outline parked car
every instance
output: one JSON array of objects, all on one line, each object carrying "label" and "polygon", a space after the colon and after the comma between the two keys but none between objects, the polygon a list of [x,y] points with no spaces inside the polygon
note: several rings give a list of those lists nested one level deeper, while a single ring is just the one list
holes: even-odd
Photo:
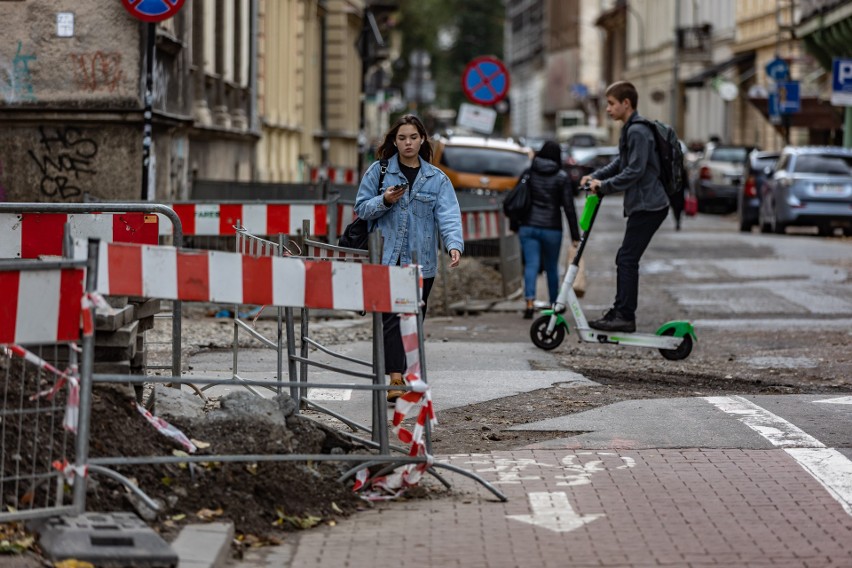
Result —
[{"label": "parked car", "polygon": [[759,222],[762,231],[783,234],[788,226],[816,226],[820,235],[832,235],[837,227],[842,228],[845,235],[852,236],[852,149],[839,147],[812,147],[788,147],[783,150],[770,179],[764,184],[759,213]]},{"label": "parked car", "polygon": [[447,175],[456,191],[483,194],[495,194],[511,190],[524,170],[530,166],[533,153],[530,148],[518,144],[510,140],[469,136],[433,137],[433,163]]},{"label": "parked car", "polygon": [[743,179],[745,159],[752,148],[745,146],[721,145],[709,143],[706,147],[704,154],[695,165],[695,178],[692,184],[692,190],[697,200],[699,211],[707,211],[715,207],[727,212],[736,210],[739,188]]},{"label": "parked car", "polygon": [[761,190],[762,186],[767,180],[781,152],[771,152],[754,150],[748,154],[745,164],[744,180],[738,193],[737,206],[737,214],[740,230],[745,232],[749,231],[758,224]]},{"label": "parked car", "polygon": [[572,184],[574,194],[577,195],[580,190],[579,183],[582,177],[607,164],[619,156],[618,146],[596,146],[594,147],[580,147],[570,148],[568,152],[563,154],[563,168],[568,174]]}]

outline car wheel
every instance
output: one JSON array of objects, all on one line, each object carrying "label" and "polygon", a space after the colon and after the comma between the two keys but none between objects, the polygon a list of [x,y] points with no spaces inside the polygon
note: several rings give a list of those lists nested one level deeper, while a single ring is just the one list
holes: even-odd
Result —
[{"label": "car wheel", "polygon": [[818,230],[818,235],[820,236],[829,237],[834,235],[834,228],[829,224],[821,224],[817,226]]},{"label": "car wheel", "polygon": [[843,232],[844,236],[848,236],[846,237],[852,236],[852,227],[844,227]]}]

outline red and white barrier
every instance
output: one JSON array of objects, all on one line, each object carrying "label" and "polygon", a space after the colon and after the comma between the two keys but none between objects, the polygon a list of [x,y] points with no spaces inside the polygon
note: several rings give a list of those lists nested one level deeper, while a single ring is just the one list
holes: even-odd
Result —
[{"label": "red and white barrier", "polygon": [[369,256],[367,251],[362,251],[354,252],[354,249],[346,249],[342,250],[338,247],[310,241],[305,241],[305,256],[312,259],[333,260],[348,262],[368,262]]},{"label": "red and white barrier", "polygon": [[79,268],[28,270],[14,270],[0,271],[0,344],[36,344],[75,341],[79,339],[83,290],[84,269]]},{"label": "red and white barrier", "polygon": [[[418,272],[416,267],[402,267],[331,261],[311,261],[293,257],[255,257],[233,253],[111,243],[99,248],[97,292],[104,295],[118,295],[231,304],[246,304],[376,312],[415,313],[417,309]],[[75,240],[75,258],[85,258],[86,243]]]},{"label": "red and white barrier", "polygon": [[310,169],[310,180],[315,183],[326,179],[333,183],[353,185],[357,183],[358,178],[356,169],[339,167],[335,168],[327,167],[316,167]]},{"label": "red and white barrier", "polygon": [[158,218],[155,214],[133,213],[96,213],[78,214],[21,212],[23,213],[0,213],[0,258],[15,258],[32,259],[44,255],[61,255],[65,223],[69,225],[72,238],[97,238],[104,242],[121,242],[143,244],[157,244],[159,232],[158,227]]},{"label": "red and white barrier", "polygon": [[[328,231],[328,208],[326,204],[228,204],[177,203],[170,205],[180,219],[184,236],[220,236],[233,235],[238,221],[257,235],[295,234],[301,231],[303,220],[309,220],[312,233],[316,235],[326,235]],[[171,223],[162,223],[163,229],[160,234],[171,234]]]},{"label": "red and white barrier", "polygon": [[463,239],[467,241],[471,240],[492,239],[500,238],[499,224],[500,220],[500,214],[496,211],[479,211],[475,212],[462,212]]}]

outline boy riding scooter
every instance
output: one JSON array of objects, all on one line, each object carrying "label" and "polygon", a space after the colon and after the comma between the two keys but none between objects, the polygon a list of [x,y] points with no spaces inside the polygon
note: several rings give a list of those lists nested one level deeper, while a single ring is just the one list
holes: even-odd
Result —
[{"label": "boy riding scooter", "polygon": [[580,183],[583,187],[588,184],[590,191],[601,196],[624,192],[624,215],[627,219],[624,237],[616,257],[617,275],[617,289],[613,307],[600,318],[589,322],[590,327],[604,331],[634,332],[636,328],[635,317],[638,301],[639,260],[668,213],[669,201],[659,177],[660,165],[655,149],[653,132],[645,124],[631,127],[636,120],[643,120],[636,110],[639,94],[632,83],[621,81],[610,85],[606,91],[607,106],[606,111],[611,118],[623,122],[619,143],[619,157],[607,165],[582,178]]}]

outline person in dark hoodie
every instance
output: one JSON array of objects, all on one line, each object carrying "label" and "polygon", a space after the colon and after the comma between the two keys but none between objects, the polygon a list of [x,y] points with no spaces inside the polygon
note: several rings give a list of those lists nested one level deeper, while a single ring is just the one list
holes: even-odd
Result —
[{"label": "person in dark hoodie", "polygon": [[531,319],[534,311],[534,301],[536,297],[536,283],[539,267],[543,266],[546,276],[550,303],[555,302],[559,291],[559,269],[558,264],[563,233],[562,210],[565,214],[572,240],[576,243],[580,237],[571,184],[568,176],[561,168],[561,150],[557,142],[547,141],[533,158],[528,184],[531,198],[531,206],[527,215],[521,220],[518,230],[524,261],[524,295],[526,300],[525,319]]}]

